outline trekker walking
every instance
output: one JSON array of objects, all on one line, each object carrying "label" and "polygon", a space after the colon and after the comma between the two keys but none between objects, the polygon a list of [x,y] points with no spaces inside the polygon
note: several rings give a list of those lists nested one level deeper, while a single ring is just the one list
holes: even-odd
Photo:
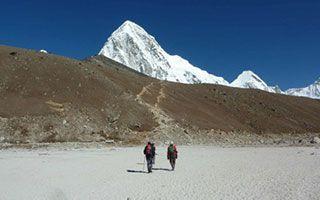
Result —
[{"label": "trekker walking", "polygon": [[155,143],[153,141],[151,144],[152,159],[152,164],[155,165],[155,161],[156,151]]},{"label": "trekker walking", "polygon": [[151,142],[148,142],[146,146],[145,147],[143,152],[146,158],[147,164],[148,173],[151,173],[152,171],[152,151]]},{"label": "trekker walking", "polygon": [[178,157],[178,152],[175,144],[171,141],[169,146],[167,150],[167,158],[169,161],[172,168],[172,171],[174,171],[175,167],[176,160]]}]

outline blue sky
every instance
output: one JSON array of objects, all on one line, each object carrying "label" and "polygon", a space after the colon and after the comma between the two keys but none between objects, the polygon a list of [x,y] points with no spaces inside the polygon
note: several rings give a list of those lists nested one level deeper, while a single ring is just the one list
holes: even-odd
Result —
[{"label": "blue sky", "polygon": [[155,37],[160,44],[168,53],[180,55],[188,60],[193,64],[230,81],[245,69],[249,69],[255,72],[270,85],[278,84],[283,89],[306,86],[314,82],[320,75],[320,1],[304,0],[268,0],[222,0],[212,1],[202,0],[154,1],[150,0],[84,1],[54,1],[17,0],[13,1],[2,1],[0,8],[0,44],[33,49],[46,49],[52,53],[80,59],[97,54],[110,34],[127,19],[134,21]]}]

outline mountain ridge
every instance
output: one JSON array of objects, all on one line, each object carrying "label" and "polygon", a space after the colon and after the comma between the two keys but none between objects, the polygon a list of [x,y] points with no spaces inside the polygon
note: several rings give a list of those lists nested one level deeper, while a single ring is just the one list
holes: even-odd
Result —
[{"label": "mountain ridge", "polygon": [[263,90],[268,92],[299,96],[303,96],[311,98],[320,98],[320,93],[318,88],[312,84],[304,88],[294,88],[282,91],[279,86],[270,86],[256,74],[250,70],[246,70],[239,74],[237,78],[230,83],[222,77],[218,77],[190,64],[188,61],[177,55],[170,55],[163,49],[153,36],[148,33],[140,26],[132,21],[126,20],[121,26],[112,33],[100,51],[99,54],[117,61],[135,70],[157,79],[191,84],[198,83],[208,83],[224,85],[232,87],[236,87]]},{"label": "mountain ridge", "polygon": [[285,91],[284,93],[288,95],[299,96],[301,96],[313,98],[320,99],[320,76],[314,83],[308,86],[301,88],[291,88]]}]

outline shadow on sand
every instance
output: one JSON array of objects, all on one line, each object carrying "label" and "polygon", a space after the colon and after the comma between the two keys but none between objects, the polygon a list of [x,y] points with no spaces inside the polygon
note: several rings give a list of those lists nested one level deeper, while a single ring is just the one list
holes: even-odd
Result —
[{"label": "shadow on sand", "polygon": [[[148,172],[140,170],[134,170],[128,169],[127,172],[132,173],[148,173]],[[171,169],[165,168],[152,168],[152,170],[156,170],[169,171],[173,171]]]},{"label": "shadow on sand", "polygon": [[173,171],[171,169],[165,168],[152,168],[152,170],[156,170],[169,171]]},{"label": "shadow on sand", "polygon": [[140,170],[127,170],[127,172],[132,173],[148,173],[148,172]]}]

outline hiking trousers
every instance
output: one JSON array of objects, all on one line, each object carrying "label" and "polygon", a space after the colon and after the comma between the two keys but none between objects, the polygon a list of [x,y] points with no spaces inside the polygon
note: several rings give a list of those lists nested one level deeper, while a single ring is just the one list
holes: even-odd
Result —
[{"label": "hiking trousers", "polygon": [[155,165],[155,156],[153,156],[152,159],[152,164]]},{"label": "hiking trousers", "polygon": [[152,159],[153,158],[150,157],[146,158],[147,162],[147,168],[149,173],[152,172]]},{"label": "hiking trousers", "polygon": [[170,160],[170,164],[172,168],[173,171],[175,168],[176,159],[174,158],[170,158],[169,162]]}]

